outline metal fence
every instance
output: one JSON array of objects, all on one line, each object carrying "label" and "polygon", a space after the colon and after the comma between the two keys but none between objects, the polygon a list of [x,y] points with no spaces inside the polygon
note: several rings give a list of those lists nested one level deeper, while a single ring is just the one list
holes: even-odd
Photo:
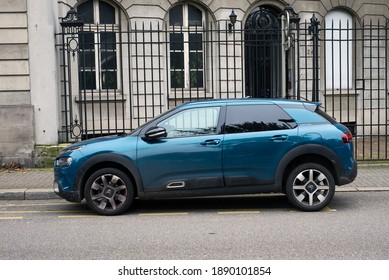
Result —
[{"label": "metal fence", "polygon": [[[123,26],[109,25],[85,25],[81,27],[64,26],[61,34],[57,34],[62,76],[61,82],[62,128],[59,132],[61,141],[68,142],[130,131],[163,112],[184,102],[206,99],[251,97],[268,98],[284,98],[320,101],[327,112],[349,127],[354,136],[356,147],[355,154],[359,160],[387,160],[389,147],[388,140],[388,87],[389,83],[388,64],[388,23],[372,22],[359,24],[355,22],[346,27],[335,24],[320,24],[314,19],[309,22],[291,25],[284,48],[282,44],[280,26],[251,27],[238,22],[232,29],[226,21],[215,25],[194,25],[187,28],[171,26],[155,22]],[[281,79],[283,70],[286,80]],[[281,93],[284,85],[287,92]]]}]

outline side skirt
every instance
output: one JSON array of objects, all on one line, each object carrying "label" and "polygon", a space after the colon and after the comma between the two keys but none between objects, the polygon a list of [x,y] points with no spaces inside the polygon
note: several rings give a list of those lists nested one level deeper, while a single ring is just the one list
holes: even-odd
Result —
[{"label": "side skirt", "polygon": [[282,188],[277,186],[271,185],[262,185],[260,186],[255,186],[233,187],[227,187],[204,189],[177,190],[175,189],[167,189],[163,191],[153,192],[143,192],[138,194],[139,199],[151,199],[174,198],[197,197],[215,196],[234,195],[258,194],[265,193],[282,193]]}]

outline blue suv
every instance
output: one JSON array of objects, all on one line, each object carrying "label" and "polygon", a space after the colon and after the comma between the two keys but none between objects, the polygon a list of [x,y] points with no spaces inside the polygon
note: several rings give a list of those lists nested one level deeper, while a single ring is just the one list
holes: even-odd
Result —
[{"label": "blue suv", "polygon": [[268,193],[285,193],[291,204],[305,211],[314,211],[322,209],[332,200],[335,192],[335,185],[342,185],[352,182],[357,174],[357,165],[353,155],[352,135],[349,130],[322,111],[319,103],[283,100],[244,99],[216,100],[193,102],[179,106],[161,115],[127,135],[100,138],[78,142],[65,149],[55,160],[55,169],[54,191],[67,201],[78,202],[85,199],[89,207],[97,213],[105,215],[116,215],[127,211],[135,198],[142,199]]}]

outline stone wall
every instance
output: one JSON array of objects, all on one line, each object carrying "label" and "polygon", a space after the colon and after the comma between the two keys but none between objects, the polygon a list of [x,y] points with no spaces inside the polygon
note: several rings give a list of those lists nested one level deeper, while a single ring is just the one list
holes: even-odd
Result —
[{"label": "stone wall", "polygon": [[0,118],[1,122],[0,131],[0,164],[12,162],[20,163],[21,165],[29,167],[33,166],[32,157],[33,159],[33,152],[35,143],[34,138],[33,113],[32,106],[26,105],[16,106],[18,105],[0,105]]},{"label": "stone wall", "polygon": [[15,162],[27,166],[32,166],[32,155],[35,143],[34,134],[34,122],[33,107],[31,106],[29,56],[28,43],[27,0],[2,0],[0,6],[0,120],[1,124],[0,129],[0,163],[4,163]]}]

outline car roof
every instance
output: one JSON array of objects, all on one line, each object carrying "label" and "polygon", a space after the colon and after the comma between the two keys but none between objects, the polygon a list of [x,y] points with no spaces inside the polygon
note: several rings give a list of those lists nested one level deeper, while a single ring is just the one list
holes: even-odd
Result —
[{"label": "car roof", "polygon": [[302,101],[298,100],[282,99],[272,99],[252,98],[236,98],[232,99],[214,99],[206,100],[194,101],[180,105],[180,106],[184,107],[201,106],[224,104],[230,105],[235,104],[233,105],[250,104],[275,104],[283,106],[297,106],[295,105],[303,106],[312,105],[316,107],[321,105],[321,103],[316,102]]}]

